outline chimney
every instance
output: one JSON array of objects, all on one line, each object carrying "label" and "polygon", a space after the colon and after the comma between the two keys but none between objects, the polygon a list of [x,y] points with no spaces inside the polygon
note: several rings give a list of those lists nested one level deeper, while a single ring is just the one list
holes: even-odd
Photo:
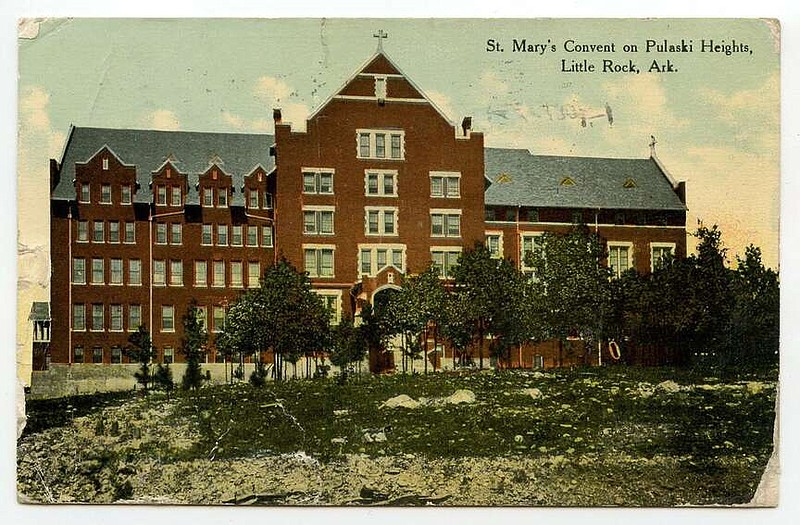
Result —
[{"label": "chimney", "polygon": [[463,134],[465,137],[468,136],[468,132],[471,130],[472,124],[472,118],[471,116],[467,116],[463,118],[461,126],[462,128]]},{"label": "chimney", "polygon": [[280,108],[274,108],[273,111],[273,119],[275,124],[279,124],[282,123],[282,113]]},{"label": "chimney", "polygon": [[655,145],[656,147],[657,142],[654,136],[652,134],[651,136],[651,142],[649,143],[650,151],[650,156],[654,158],[655,156],[656,158],[656,150]]}]

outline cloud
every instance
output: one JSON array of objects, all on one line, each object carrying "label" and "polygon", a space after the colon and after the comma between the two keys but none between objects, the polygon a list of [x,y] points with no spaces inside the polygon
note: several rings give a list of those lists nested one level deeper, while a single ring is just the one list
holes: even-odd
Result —
[{"label": "cloud", "polygon": [[180,130],[180,123],[175,113],[172,111],[164,109],[160,109],[151,113],[144,118],[144,125],[149,128],[160,130],[171,131]]},{"label": "cloud", "polygon": [[[264,76],[259,78],[253,91],[254,95],[267,109],[281,108],[283,121],[291,123],[294,131],[304,131],[307,119],[310,113],[309,107],[305,104],[295,100],[298,96],[295,90],[282,80],[274,77]],[[269,120],[267,126],[268,130],[273,131],[273,122]],[[249,122],[260,123],[260,118]]]},{"label": "cloud", "polygon": [[426,94],[431,101],[453,122],[457,124],[458,114],[453,107],[451,98],[441,92],[435,91],[427,91]]},{"label": "cloud", "polygon": [[274,130],[273,122],[264,118],[248,120],[227,110],[222,110],[220,114],[223,122],[230,128],[232,128],[238,131],[255,131],[259,132],[272,131]]}]

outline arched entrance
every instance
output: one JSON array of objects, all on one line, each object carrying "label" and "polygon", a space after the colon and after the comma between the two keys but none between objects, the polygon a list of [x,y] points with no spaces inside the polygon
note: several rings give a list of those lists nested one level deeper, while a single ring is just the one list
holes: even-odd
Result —
[{"label": "arched entrance", "polygon": [[[371,348],[369,357],[370,371],[374,373],[388,373],[395,370],[395,364],[402,355],[400,340],[399,336],[396,336],[385,343],[384,348]],[[386,284],[376,289],[372,294],[371,301],[374,315],[379,321],[386,316],[389,315],[388,306],[393,295],[399,293],[400,287],[393,284]]]}]

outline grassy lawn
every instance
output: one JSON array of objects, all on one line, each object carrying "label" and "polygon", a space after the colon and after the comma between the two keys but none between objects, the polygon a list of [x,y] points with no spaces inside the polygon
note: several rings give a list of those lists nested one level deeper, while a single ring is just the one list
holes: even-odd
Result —
[{"label": "grassy lawn", "polygon": [[[106,433],[110,420],[122,417],[120,437],[106,439],[104,447],[126,464],[156,458],[161,465],[223,465],[301,452],[319,465],[333,465],[356,456],[378,461],[399,457],[444,462],[446,470],[464,461],[522,461],[527,469],[512,470],[491,490],[502,491],[516,483],[540,487],[568,484],[571,498],[547,497],[540,504],[617,504],[740,503],[749,501],[771,452],[776,391],[774,378],[721,379],[675,369],[607,367],[543,372],[514,371],[404,376],[363,376],[341,386],[333,380],[271,382],[259,390],[247,384],[207,387],[196,392],[175,394],[168,401],[161,393],[114,409],[121,399],[116,395],[94,400],[96,412],[108,420],[101,431],[91,415],[83,424],[84,431]],[[593,492],[611,482],[616,486],[630,482],[632,489],[616,499],[593,498]],[[128,429],[137,426],[162,438],[131,445]],[[417,408],[385,407],[384,402],[403,393],[421,404]],[[475,401],[452,404],[444,400],[459,390],[472,391]],[[52,404],[29,405],[35,416],[57,410]],[[24,438],[35,442],[42,422]],[[544,466],[531,472],[530,464]],[[91,404],[70,402],[71,407]],[[584,487],[587,494],[574,493]],[[532,505],[540,500],[525,499]]]}]

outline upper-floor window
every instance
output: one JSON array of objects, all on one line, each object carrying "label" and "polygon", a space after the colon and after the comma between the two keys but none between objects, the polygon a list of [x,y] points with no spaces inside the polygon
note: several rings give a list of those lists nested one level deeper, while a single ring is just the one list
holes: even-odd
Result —
[{"label": "upper-floor window", "polygon": [[202,226],[201,241],[201,245],[208,246],[213,244],[212,234],[213,230],[211,224],[203,224]]},{"label": "upper-floor window", "polygon": [[247,226],[247,238],[246,242],[249,247],[258,247],[258,226],[253,225],[251,226]]},{"label": "upper-floor window", "polygon": [[260,262],[256,261],[249,261],[248,264],[248,284],[247,282],[249,288],[258,288],[260,284],[261,272],[260,267]]},{"label": "upper-floor window", "polygon": [[333,181],[334,171],[315,168],[303,168],[303,193],[308,194],[334,194]]},{"label": "upper-floor window", "polygon": [[121,198],[120,200],[121,204],[131,204],[132,196],[132,189],[130,185],[122,185],[121,188]]},{"label": "upper-floor window", "polygon": [[393,197],[397,196],[397,170],[365,170],[365,194],[368,196],[389,196]]},{"label": "upper-floor window", "polygon": [[262,204],[262,208],[267,209],[272,209],[273,207],[273,195],[267,192],[263,192]]},{"label": "upper-floor window", "polygon": [[112,200],[111,199],[111,184],[101,184],[101,195],[100,204],[111,204]]},{"label": "upper-floor window", "polygon": [[170,240],[171,244],[178,245],[182,244],[182,223],[172,223],[170,226],[170,232],[171,238]]},{"label": "upper-floor window", "polygon": [[129,285],[141,285],[142,282],[141,277],[141,260],[137,259],[130,259],[129,262],[129,276],[128,281]]},{"label": "upper-floor window", "polygon": [[171,189],[171,206],[181,206],[182,202],[182,192],[181,187],[177,186],[173,186]]},{"label": "upper-floor window", "polygon": [[217,203],[218,207],[228,207],[228,188],[217,188]]},{"label": "upper-floor window", "polygon": [[105,242],[105,225],[103,221],[93,221],[93,242],[100,243]]},{"label": "upper-floor window", "polygon": [[231,246],[242,246],[243,242],[242,225],[233,225],[231,228]]},{"label": "upper-floor window", "polygon": [[108,226],[109,224],[109,243],[120,243],[120,225],[119,221],[109,221]]},{"label": "upper-floor window", "polygon": [[222,246],[228,246],[228,224],[217,224],[217,245]]},{"label": "upper-floor window", "polygon": [[655,271],[663,267],[670,257],[674,256],[675,250],[675,243],[651,243],[650,247],[651,249],[651,271]]},{"label": "upper-floor window", "polygon": [[265,247],[269,248],[273,247],[273,231],[271,226],[262,226],[262,247]]},{"label": "upper-floor window", "polygon": [[86,260],[83,258],[73,258],[72,284],[86,284]]},{"label": "upper-floor window", "polygon": [[334,207],[315,207],[309,206],[303,208],[304,225],[303,230],[304,234],[330,235],[334,233]]},{"label": "upper-floor window", "polygon": [[502,232],[486,232],[486,246],[490,253],[491,257],[496,258],[503,258],[503,236]]},{"label": "upper-floor window", "polygon": [[460,226],[461,224],[461,210],[431,210],[431,236],[436,237],[461,237],[461,232]]},{"label": "upper-floor window", "polygon": [[401,130],[371,130],[359,129],[356,134],[357,146],[357,158],[366,159],[379,159],[402,160],[404,157],[404,132]]},{"label": "upper-floor window", "polygon": [[109,162],[107,157],[104,157],[102,160],[102,169],[104,170],[108,170],[109,168]]},{"label": "upper-floor window", "polygon": [[360,245],[359,254],[359,263],[360,273],[373,277],[389,266],[393,266],[398,272],[405,273],[404,259],[405,245],[380,244],[378,245]]},{"label": "upper-floor window", "polygon": [[153,276],[152,281],[155,286],[166,286],[166,262],[163,260],[153,260]]},{"label": "upper-floor window", "polygon": [[259,190],[250,189],[248,192],[248,208],[253,209],[257,209],[259,206]]},{"label": "upper-floor window", "polygon": [[387,235],[394,236],[398,235],[398,229],[397,225],[398,215],[398,209],[395,207],[365,207],[365,235]]},{"label": "upper-floor window", "polygon": [[162,332],[172,332],[175,330],[174,315],[174,305],[162,305],[162,322],[161,324]]},{"label": "upper-floor window", "polygon": [[334,246],[304,246],[304,268],[310,277],[334,277]]},{"label": "upper-floor window", "polygon": [[167,190],[166,186],[157,186],[156,191],[156,205],[165,206],[167,202]]},{"label": "upper-floor window", "polygon": [[155,244],[167,244],[167,223],[156,223],[156,235]]},{"label": "upper-floor window", "polygon": [[88,242],[88,221],[84,220],[80,220],[77,224],[77,242]]},{"label": "upper-floor window", "polygon": [[612,272],[612,276],[618,278],[626,271],[632,267],[632,243],[609,243],[608,248],[608,264]]},{"label": "upper-floor window", "polygon": [[329,321],[331,325],[335,325],[339,323],[341,318],[341,290],[314,290],[320,297],[324,306],[330,315]]},{"label": "upper-floor window", "polygon": [[90,183],[81,183],[79,187],[80,187],[79,201],[82,203],[89,203],[91,199],[90,198]]},{"label": "upper-floor window", "polygon": [[202,193],[203,197],[202,204],[205,207],[213,207],[213,188],[204,188]]},{"label": "upper-floor window", "polygon": [[461,247],[431,247],[430,251],[431,255],[431,259],[434,267],[438,272],[440,277],[446,279],[451,279],[454,277],[453,272],[454,268],[458,265],[458,259],[461,254]]},{"label": "upper-floor window", "polygon": [[135,243],[135,223],[131,222],[125,222],[125,234],[124,243]]},{"label": "upper-floor window", "polygon": [[92,261],[92,273],[91,280],[92,284],[104,284],[105,280],[104,267],[104,259],[100,258],[93,258]]},{"label": "upper-floor window", "polygon": [[430,177],[431,193],[431,197],[448,198],[456,198],[460,197],[460,173],[456,172],[431,172]]},{"label": "upper-floor window", "polygon": [[520,258],[520,266],[524,274],[529,275],[533,275],[533,268],[530,259],[537,251],[541,249],[541,242],[539,238],[540,234],[537,233],[533,234],[521,234],[520,237],[521,242],[520,251],[521,249]]}]

